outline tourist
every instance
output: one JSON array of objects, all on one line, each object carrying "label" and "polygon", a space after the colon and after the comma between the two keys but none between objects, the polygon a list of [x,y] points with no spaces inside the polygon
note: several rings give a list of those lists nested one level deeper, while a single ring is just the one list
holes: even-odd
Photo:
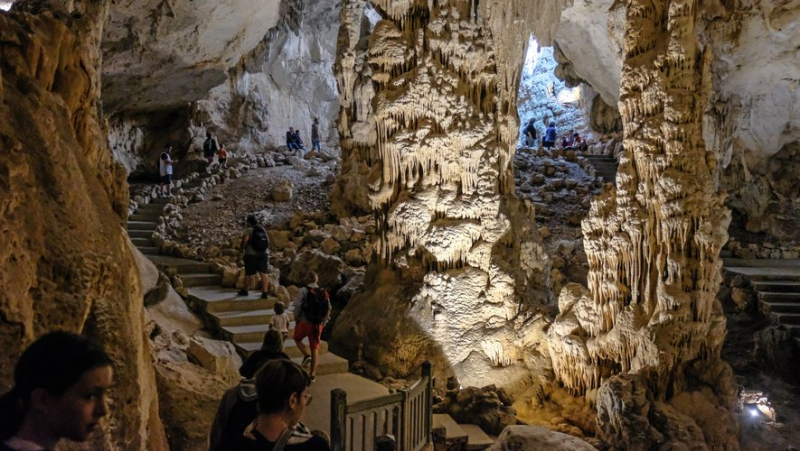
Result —
[{"label": "tourist", "polygon": [[221,144],[217,154],[219,166],[221,168],[226,168],[227,166],[226,161],[227,163],[227,157],[228,155],[227,150],[224,145]]},{"label": "tourist", "polygon": [[216,141],[212,135],[210,131],[206,133],[207,138],[204,143],[203,148],[204,157],[207,163],[206,167],[208,168],[213,162],[214,157],[217,153],[219,147]]},{"label": "tourist", "polygon": [[547,149],[551,149],[555,146],[555,142],[557,137],[557,130],[554,122],[550,122],[549,126],[546,130],[542,145]]},{"label": "tourist", "polygon": [[170,197],[172,186],[173,164],[178,162],[178,160],[172,160],[171,155],[172,145],[167,144],[159,159],[160,187],[160,193],[162,197]]},{"label": "tourist", "polygon": [[311,382],[310,376],[297,364],[289,360],[279,359],[267,362],[256,374],[256,385],[258,417],[248,425],[243,433],[223,440],[214,450],[261,451],[270,451],[278,449],[286,451],[330,451],[330,447],[323,438],[312,434],[300,421],[303,417],[307,405],[313,401],[308,389]]},{"label": "tourist", "polygon": [[[293,310],[296,322],[293,337],[296,345],[304,356],[302,363],[303,367],[310,362],[310,369],[311,381],[315,380],[316,369],[318,361],[321,336],[323,326],[330,316],[331,308],[328,292],[317,285],[318,275],[312,271],[309,276],[310,283],[299,291],[293,303]],[[309,343],[308,350],[303,342],[304,338],[308,338]]]},{"label": "tourist", "polygon": [[247,218],[247,226],[242,237],[241,246],[244,250],[244,257],[245,277],[243,289],[238,292],[238,296],[248,296],[250,277],[258,273],[261,279],[261,299],[267,299],[269,282],[268,278],[269,264],[269,239],[266,231],[257,221],[255,215],[249,215]]},{"label": "tourist", "polygon": [[268,330],[265,334],[260,349],[250,354],[239,370],[240,375],[245,378],[252,378],[260,367],[269,360],[280,358],[289,359],[288,355],[284,353],[284,339],[279,330]]},{"label": "tourist", "polygon": [[574,133],[573,137],[573,141],[572,148],[576,150],[578,150],[582,152],[586,152],[588,149],[588,145],[584,139],[580,137],[579,133]]},{"label": "tourist", "polygon": [[234,387],[226,391],[219,405],[215,418],[210,437],[210,450],[214,451],[222,443],[229,440],[233,437],[239,437],[258,415],[256,404],[256,391],[253,377],[266,362],[277,359],[290,359],[283,351],[283,338],[277,330],[270,330],[265,334],[261,348],[250,355],[240,369],[240,374],[245,378]]},{"label": "tourist", "polygon": [[294,141],[296,145],[300,151],[300,155],[303,156],[305,152],[304,144],[300,136],[299,129],[295,129],[294,132]]},{"label": "tourist", "polygon": [[85,442],[108,413],[106,395],[113,378],[112,361],[102,349],[80,336],[60,331],[46,334],[34,342],[24,351],[15,367],[13,388],[0,398],[0,451],[53,450],[63,438],[75,442]]},{"label": "tourist", "polygon": [[319,131],[319,123],[318,118],[314,118],[313,123],[311,128],[312,146],[312,151],[321,151],[321,147]]},{"label": "tourist", "polygon": [[536,140],[536,135],[537,137],[536,130],[534,124],[534,118],[530,118],[528,121],[526,126],[523,131],[525,138],[525,145],[528,147],[534,147]]},{"label": "tourist", "polygon": [[283,302],[277,301],[274,306],[274,314],[271,319],[270,326],[269,325],[270,330],[275,330],[279,332],[282,336],[284,340],[288,338],[288,334],[290,321],[289,317],[287,313],[285,313],[285,306]]},{"label": "tourist", "polygon": [[296,143],[295,139],[295,135],[294,128],[290,127],[286,134],[286,144],[289,151],[299,150],[300,148],[298,144]]},{"label": "tourist", "polygon": [[573,148],[574,136],[574,131],[570,130],[562,139],[561,143],[561,147],[564,149],[571,149]]}]

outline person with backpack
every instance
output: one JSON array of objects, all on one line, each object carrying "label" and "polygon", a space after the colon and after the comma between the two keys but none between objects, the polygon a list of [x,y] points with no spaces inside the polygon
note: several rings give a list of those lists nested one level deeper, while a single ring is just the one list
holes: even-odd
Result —
[{"label": "person with backpack", "polygon": [[[293,308],[296,323],[293,336],[296,345],[304,356],[302,366],[310,365],[309,372],[312,383],[315,379],[315,374],[318,361],[321,336],[323,326],[329,318],[331,311],[331,305],[328,292],[318,286],[318,275],[312,271],[309,278],[311,282],[299,291],[293,303]],[[303,342],[304,338],[308,338],[309,343],[308,350]]]},{"label": "person with backpack", "polygon": [[207,138],[204,143],[203,147],[203,151],[204,157],[207,162],[207,168],[213,163],[214,156],[218,153],[219,147],[216,141],[212,135],[210,131],[206,133]]},{"label": "person with backpack", "polygon": [[258,273],[261,278],[262,290],[261,298],[266,300],[269,283],[268,277],[269,265],[269,239],[266,231],[257,221],[255,215],[249,215],[247,218],[247,227],[242,237],[241,246],[244,250],[244,256],[245,278],[243,289],[238,292],[238,296],[248,296],[249,283],[250,277]]},{"label": "person with backpack", "polygon": [[536,135],[537,137],[536,130],[534,124],[534,118],[530,118],[525,128],[524,127],[525,145],[528,147],[534,147],[536,140]]},{"label": "person with backpack", "polygon": [[257,373],[255,379],[255,398],[256,416],[241,433],[225,437],[211,450],[221,451],[330,451],[330,447],[323,438],[313,433],[301,422],[306,408],[313,399],[309,391],[311,380],[310,375],[292,360],[278,359],[267,362]]},{"label": "person with backpack", "polygon": [[178,160],[172,160],[171,155],[172,145],[166,144],[164,151],[160,155],[159,159],[160,187],[161,195],[164,197],[169,197],[172,187],[173,164],[178,162]]}]

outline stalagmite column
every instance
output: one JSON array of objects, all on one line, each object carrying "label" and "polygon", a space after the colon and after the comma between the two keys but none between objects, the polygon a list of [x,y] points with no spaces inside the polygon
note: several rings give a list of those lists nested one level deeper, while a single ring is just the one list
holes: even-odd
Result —
[{"label": "stalagmite column", "polygon": [[[345,171],[338,188],[339,206],[375,212],[380,235],[376,251],[380,264],[393,268],[418,268],[419,288],[405,300],[404,316],[413,320],[426,338],[434,343],[463,385],[479,385],[492,382],[504,385],[523,384],[528,374],[521,370],[526,347],[534,339],[526,323],[532,315],[524,310],[547,302],[546,279],[550,267],[536,232],[532,208],[513,197],[512,159],[519,127],[515,101],[525,46],[533,23],[526,1],[492,1],[442,0],[438,2],[381,0],[372,2],[375,9],[364,15],[365,2],[361,0],[343,1],[339,42],[340,55],[336,69],[342,103],[339,123]],[[383,299],[363,300],[362,308],[379,308]],[[360,324],[366,336],[380,324]],[[367,25],[374,27],[368,37],[361,33]],[[360,178],[346,173],[358,171]]]},{"label": "stalagmite column", "polygon": [[[697,0],[634,0],[629,2],[625,46],[625,58],[619,107],[624,123],[626,152],[622,155],[615,191],[607,192],[592,204],[590,215],[582,225],[590,267],[588,291],[574,284],[565,288],[559,300],[560,315],[547,334],[555,373],[565,387],[578,395],[599,388],[600,427],[612,442],[632,428],[607,425],[620,419],[623,402],[610,402],[631,387],[646,388],[656,400],[674,399],[687,388],[688,379],[711,385],[719,399],[709,402],[717,406],[728,401],[730,369],[719,358],[725,332],[725,320],[715,296],[719,285],[721,261],[717,256],[726,239],[730,216],[715,185],[715,158],[706,150],[702,136],[702,116],[707,99],[709,56],[700,49],[695,33]],[[706,432],[706,441],[725,440],[725,433]],[[637,382],[621,382],[615,375],[638,376]],[[720,416],[730,415],[723,407]],[[700,421],[727,420],[694,418]]]}]

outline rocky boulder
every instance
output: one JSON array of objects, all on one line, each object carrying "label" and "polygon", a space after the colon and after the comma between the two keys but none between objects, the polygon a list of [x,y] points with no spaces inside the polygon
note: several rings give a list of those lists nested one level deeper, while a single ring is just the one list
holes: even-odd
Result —
[{"label": "rocky boulder", "polygon": [[492,435],[500,435],[505,428],[517,424],[516,410],[512,407],[513,401],[505,391],[491,385],[482,388],[470,387],[449,391],[440,403],[434,406],[434,413],[447,413],[460,424],[476,424],[486,433]]},{"label": "rocky boulder", "polygon": [[190,361],[196,362],[202,367],[210,371],[232,385],[236,383],[240,378],[238,371],[242,364],[242,361],[232,343],[225,341],[214,340],[201,337],[195,337],[190,340],[187,352]]},{"label": "rocky boulder", "polygon": [[346,265],[340,258],[326,254],[317,249],[313,249],[300,254],[289,264],[285,267],[281,269],[281,284],[286,286],[291,285],[303,286],[307,284],[309,272],[312,271],[316,272],[319,277],[319,285],[333,292],[343,285],[344,281],[343,274]]},{"label": "rocky boulder", "polygon": [[504,430],[495,443],[490,449],[492,451],[521,451],[526,450],[569,451],[596,451],[596,448],[582,440],[566,434],[551,431],[543,427],[535,426],[510,426]]}]

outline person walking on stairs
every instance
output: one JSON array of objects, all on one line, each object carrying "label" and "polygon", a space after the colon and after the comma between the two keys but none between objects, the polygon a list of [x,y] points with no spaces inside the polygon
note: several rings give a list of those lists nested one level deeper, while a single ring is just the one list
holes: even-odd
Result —
[{"label": "person walking on stairs", "polygon": [[171,155],[172,145],[167,144],[164,149],[159,158],[159,168],[161,187],[161,195],[164,197],[170,197],[172,186],[173,164],[179,162],[176,160],[172,160]]},{"label": "person walking on stairs", "polygon": [[[309,284],[299,291],[293,303],[293,308],[296,323],[293,336],[296,345],[304,356],[302,365],[310,364],[309,372],[312,382],[314,381],[319,357],[319,349],[323,325],[328,321],[331,311],[331,306],[328,292],[318,286],[318,277],[316,273],[310,271]],[[308,349],[302,341],[308,337],[309,344]]]},{"label": "person walking on stairs", "polygon": [[311,378],[300,366],[290,360],[278,359],[267,362],[257,373],[255,384],[257,395],[258,416],[245,430],[242,434],[222,441],[214,450],[259,451],[330,451],[330,447],[323,438],[313,434],[301,421],[307,405],[311,403],[312,397],[309,393]]},{"label": "person walking on stairs", "polygon": [[242,237],[241,246],[244,250],[244,254],[245,280],[243,289],[238,292],[238,296],[248,296],[249,283],[250,277],[258,273],[261,279],[261,298],[265,300],[268,296],[269,279],[268,281],[269,261],[269,239],[266,231],[257,221],[255,215],[249,215],[247,218],[247,226]]}]

